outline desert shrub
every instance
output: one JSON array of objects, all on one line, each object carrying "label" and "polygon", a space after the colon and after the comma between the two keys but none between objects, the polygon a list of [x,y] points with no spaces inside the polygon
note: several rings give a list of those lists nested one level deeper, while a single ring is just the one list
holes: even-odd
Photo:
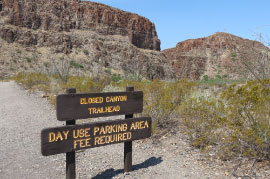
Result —
[{"label": "desert shrub", "polygon": [[70,76],[65,84],[64,82],[62,87],[65,89],[68,88],[76,88],[77,92],[91,92],[94,87],[95,84],[94,83],[91,78],[84,77]]},{"label": "desert shrub", "polygon": [[239,85],[234,84],[229,86],[225,91],[213,98],[202,98],[188,99],[182,104],[180,109],[182,121],[187,133],[190,138],[193,145],[202,148],[215,144],[218,156],[225,160],[240,156],[244,157],[260,159],[270,159],[269,153],[270,149],[270,112],[269,108],[270,102],[270,80],[264,80],[262,81],[252,81]]},{"label": "desert shrub", "polygon": [[224,107],[222,101],[212,98],[200,97],[198,98],[190,98],[185,101],[180,107],[182,121],[185,128],[185,132],[189,137],[193,146],[204,149],[207,146],[216,144],[218,140],[219,134],[218,129],[222,127],[225,121],[224,116],[224,111],[223,113]]},{"label": "desert shrub", "polygon": [[69,88],[76,88],[77,92],[101,92],[104,88],[104,87],[110,83],[110,79],[106,77],[102,78],[97,78],[95,79],[90,77],[80,76],[72,76],[68,78],[67,82],[62,84],[62,88],[64,89]]},{"label": "desert shrub", "polygon": [[121,84],[124,86],[134,86],[136,90],[142,90],[144,94],[144,109],[143,114],[152,117],[153,122],[156,122],[156,127],[166,127],[170,119],[174,118],[176,108],[180,105],[184,98],[189,95],[193,86],[193,83],[183,80],[175,82],[166,82],[156,79],[153,81],[140,81],[142,82],[134,81],[125,81]]},{"label": "desert shrub", "polygon": [[45,87],[49,84],[50,80],[49,77],[43,74],[39,73],[18,73],[17,75],[12,78],[14,80],[19,83],[23,84],[25,87],[30,89],[34,87],[36,85],[44,86]]},{"label": "desert shrub", "polygon": [[227,127],[224,133],[223,139],[225,139],[221,141],[221,156],[226,159],[232,157],[241,155],[247,157],[265,159],[270,159],[269,153],[270,149],[270,112],[269,108],[270,102],[270,80],[264,80],[260,82],[255,81],[251,81],[244,85],[239,86],[235,85],[231,85],[222,95],[222,99],[224,99],[226,107],[225,109],[227,121]]}]

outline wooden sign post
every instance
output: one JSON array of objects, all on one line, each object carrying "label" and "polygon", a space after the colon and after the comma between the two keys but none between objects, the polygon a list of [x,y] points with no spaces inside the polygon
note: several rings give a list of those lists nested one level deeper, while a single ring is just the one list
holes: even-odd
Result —
[{"label": "wooden sign post", "polygon": [[[86,94],[88,93],[77,94],[75,88],[71,88],[67,89],[67,94],[57,95],[56,107],[57,119],[61,121],[66,121],[66,126],[43,129],[41,133],[41,153],[45,156],[53,155],[62,153],[66,153],[66,179],[75,179],[76,177],[75,151],[97,147],[124,142],[124,172],[128,172],[132,170],[132,141],[147,138],[151,136],[151,127],[152,123],[150,117],[133,118],[133,113],[138,113],[143,111],[143,93],[140,91],[134,91],[134,87],[127,87],[125,92],[95,93]],[[76,124],[75,120],[93,117],[111,116],[124,114],[126,119],[120,119],[108,121],[92,122],[93,123],[74,125]]]},{"label": "wooden sign post", "polygon": [[[124,143],[124,172],[130,172],[132,169],[132,141],[129,141]],[[134,87],[126,87],[126,91],[132,92],[133,90],[134,92]],[[133,118],[133,114],[126,114],[125,117],[125,119]]]},{"label": "wooden sign post", "polygon": [[[69,179],[75,179],[76,177],[76,166],[75,151],[70,151],[72,152],[67,152],[66,155],[66,178]],[[76,92],[76,88],[68,88],[66,91],[67,94],[75,94]],[[76,122],[73,118],[72,120],[66,121],[66,126],[73,125],[77,124],[76,123]]]}]

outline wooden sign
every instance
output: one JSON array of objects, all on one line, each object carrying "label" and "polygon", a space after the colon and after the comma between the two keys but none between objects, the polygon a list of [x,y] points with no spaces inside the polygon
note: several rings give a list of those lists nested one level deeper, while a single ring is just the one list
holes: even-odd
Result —
[{"label": "wooden sign", "polygon": [[143,91],[133,91],[131,92],[116,92],[102,93],[80,94],[62,94],[57,96],[56,101],[56,107],[57,119],[61,121],[65,121],[75,119],[80,119],[109,116],[120,115],[137,113],[141,113],[143,109]]},{"label": "wooden sign", "polygon": [[44,129],[41,133],[41,151],[44,156],[46,156],[74,151],[102,146],[112,144],[130,141],[147,138],[151,136],[151,117],[143,117],[141,118],[133,118],[121,120],[108,121],[98,122],[87,124],[66,126],[53,128]]}]

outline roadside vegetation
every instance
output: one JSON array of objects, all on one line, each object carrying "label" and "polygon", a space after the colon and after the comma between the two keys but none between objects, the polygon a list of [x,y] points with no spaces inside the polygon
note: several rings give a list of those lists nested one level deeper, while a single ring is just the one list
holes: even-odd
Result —
[{"label": "roadside vegetation", "polygon": [[65,88],[72,87],[76,88],[78,93],[85,92],[124,91],[126,86],[134,86],[136,90],[142,90],[144,93],[144,111],[142,115],[147,116],[151,116],[153,121],[153,133],[157,135],[162,133],[167,130],[181,126],[193,147],[200,148],[203,152],[213,153],[222,160],[230,160],[236,158],[243,157],[256,160],[257,161],[270,159],[270,112],[269,108],[270,104],[270,80],[266,79],[258,81],[227,80],[220,78],[210,81],[206,77],[198,82],[191,82],[184,80],[169,82],[162,81],[157,79],[152,81],[146,80],[141,80],[137,81],[128,79],[123,79],[120,75],[114,74],[109,77],[92,78],[83,76],[68,76],[64,81],[58,74],[48,75],[37,73],[20,73],[11,79],[31,90],[40,90],[44,92],[45,96],[49,98],[53,105],[55,102],[55,95],[65,92]]}]

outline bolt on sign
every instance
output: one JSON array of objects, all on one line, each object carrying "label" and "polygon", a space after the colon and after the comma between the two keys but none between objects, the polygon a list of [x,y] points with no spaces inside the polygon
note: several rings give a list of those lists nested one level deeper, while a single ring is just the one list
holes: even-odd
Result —
[{"label": "bolt on sign", "polygon": [[151,117],[144,117],[142,118],[131,118],[127,120],[119,120],[99,122],[92,123],[72,126],[66,126],[46,129],[42,130],[41,135],[42,142],[41,147],[42,154],[45,156],[74,151],[102,146],[112,144],[141,139],[147,138],[151,136]]},{"label": "bolt on sign", "polygon": [[110,116],[137,113],[141,113],[143,109],[143,95],[142,91],[134,91],[130,92],[117,92],[103,93],[81,94],[66,94],[58,95],[56,99],[57,119],[63,121],[75,119],[82,119],[89,118]]}]

